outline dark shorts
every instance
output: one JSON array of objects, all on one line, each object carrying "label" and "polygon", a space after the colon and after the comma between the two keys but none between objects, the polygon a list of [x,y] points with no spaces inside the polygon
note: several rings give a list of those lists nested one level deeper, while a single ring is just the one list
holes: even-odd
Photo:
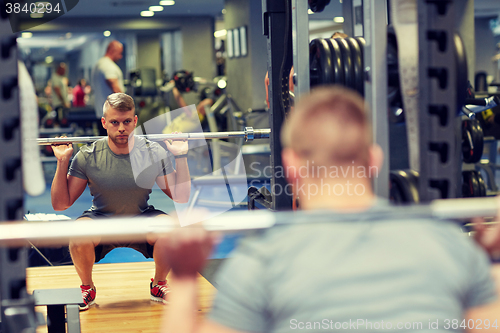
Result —
[{"label": "dark shorts", "polygon": [[[95,262],[98,262],[106,256],[113,249],[121,247],[125,247],[134,249],[142,254],[146,258],[153,258],[154,245],[150,245],[148,242],[144,242],[140,243],[130,242],[132,243],[122,243],[100,244],[95,247]],[[156,209],[150,204],[146,210],[137,216],[146,217],[153,217],[164,214],[167,215],[166,213],[160,210]],[[83,213],[79,218],[101,219],[109,217],[104,214],[96,211],[88,210],[83,212]]]}]

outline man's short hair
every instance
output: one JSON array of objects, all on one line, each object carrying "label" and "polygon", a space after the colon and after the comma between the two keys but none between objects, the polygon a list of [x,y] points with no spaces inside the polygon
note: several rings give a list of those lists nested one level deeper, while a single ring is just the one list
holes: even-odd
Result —
[{"label": "man's short hair", "polygon": [[103,117],[105,117],[108,109],[112,108],[118,111],[126,112],[131,110],[135,112],[135,106],[134,101],[132,97],[124,93],[114,93],[109,95],[106,100],[103,107]]},{"label": "man's short hair", "polygon": [[368,149],[371,143],[371,132],[364,100],[356,91],[340,86],[324,86],[312,90],[310,94],[302,96],[282,128],[281,139],[283,147],[291,148],[296,154],[319,165],[362,164],[367,163]]}]

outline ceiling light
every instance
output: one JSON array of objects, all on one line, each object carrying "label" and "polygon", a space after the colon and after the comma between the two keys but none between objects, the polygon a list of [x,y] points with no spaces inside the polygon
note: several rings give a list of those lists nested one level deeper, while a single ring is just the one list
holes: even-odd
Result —
[{"label": "ceiling light", "polygon": [[52,56],[48,56],[45,58],[45,62],[48,64],[52,63],[54,59],[53,58]]},{"label": "ceiling light", "polygon": [[31,38],[33,34],[30,32],[24,32],[21,34],[22,38]]},{"label": "ceiling light", "polygon": [[344,18],[342,17],[334,17],[333,20],[335,23],[342,23],[344,22]]},{"label": "ceiling light", "polygon": [[226,36],[227,34],[227,30],[224,29],[224,30],[215,31],[214,33],[214,37],[218,38],[221,37]]},{"label": "ceiling light", "polygon": [[112,33],[108,30],[107,30],[103,32],[103,34],[105,37],[109,37],[111,34]]},{"label": "ceiling light", "polygon": [[150,17],[154,16],[154,12],[152,11],[141,11],[140,15],[143,17]]},{"label": "ceiling light", "polygon": [[175,4],[175,1],[171,0],[161,0],[159,4],[163,6],[170,6]]},{"label": "ceiling light", "polygon": [[68,39],[72,37],[72,33],[70,32],[69,32],[65,34],[65,37]]},{"label": "ceiling light", "polygon": [[41,18],[43,17],[43,13],[31,13],[30,16],[32,18]]},{"label": "ceiling light", "polygon": [[222,9],[222,14],[226,14],[227,10],[226,9]]},{"label": "ceiling light", "polygon": [[310,9],[308,9],[308,14],[314,14],[314,12]]},{"label": "ceiling light", "polygon": [[150,6],[149,9],[149,11],[157,12],[165,10],[164,9],[164,7],[162,6]]}]

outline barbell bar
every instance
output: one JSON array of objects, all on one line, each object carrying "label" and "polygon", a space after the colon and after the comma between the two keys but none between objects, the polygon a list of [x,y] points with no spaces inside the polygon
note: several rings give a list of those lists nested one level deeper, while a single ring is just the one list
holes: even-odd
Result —
[{"label": "barbell bar", "polygon": [[[315,224],[319,223],[386,220],[400,220],[402,224],[408,219],[417,219],[432,218],[463,221],[476,217],[492,217],[496,215],[500,205],[500,199],[496,197],[482,198],[440,199],[425,205],[396,206],[377,208],[364,213],[354,214],[336,214],[331,211],[315,211],[273,212],[265,210],[238,212],[227,212],[203,221],[201,225],[207,230],[228,233],[249,231],[296,224]],[[147,235],[165,235],[175,229],[178,223],[174,217],[167,216],[150,218],[110,218],[104,222],[102,220],[35,222],[18,221],[4,222],[0,223],[0,247],[18,247],[27,246],[30,242],[38,246],[43,245],[67,245],[70,240],[89,240],[99,236],[102,243],[128,241],[144,241]],[[85,228],[79,228],[74,223],[85,223]],[[200,223],[188,226],[190,227],[200,227]]]},{"label": "barbell bar", "polygon": [[[152,141],[177,140],[194,140],[217,139],[243,138],[247,141],[252,141],[255,139],[264,139],[269,138],[272,129],[253,129],[253,127],[245,127],[244,131],[214,132],[187,133],[173,134],[159,134],[137,135],[137,137],[142,137]],[[104,136],[88,136],[86,137],[77,137],[55,138],[37,138],[36,141],[38,145],[46,145],[72,143],[82,143],[93,142],[106,137]]]}]

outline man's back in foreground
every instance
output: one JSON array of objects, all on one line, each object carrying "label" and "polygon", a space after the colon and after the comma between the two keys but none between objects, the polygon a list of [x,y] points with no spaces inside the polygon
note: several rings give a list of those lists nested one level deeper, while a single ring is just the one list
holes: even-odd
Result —
[{"label": "man's back in foreground", "polygon": [[[301,209],[309,212],[296,212],[290,220],[302,219],[302,225],[275,227],[240,247],[220,272],[218,283],[218,293],[210,319],[200,323],[193,321],[193,302],[189,308],[186,301],[196,292],[196,275],[211,244],[211,239],[200,230],[180,229],[160,245],[180,287],[172,295],[164,332],[183,332],[224,333],[247,332],[333,331],[354,329],[362,331],[410,331],[463,330],[459,325],[467,317],[466,310],[489,304],[496,298],[494,285],[486,255],[452,223],[421,217],[417,220],[403,208],[386,207],[375,195],[372,188],[373,178],[377,177],[383,158],[381,148],[372,143],[371,127],[363,99],[356,93],[340,87],[324,87],[302,96],[289,116],[281,132],[283,170],[276,171],[284,175],[299,197]],[[320,210],[325,212],[322,221],[309,213]],[[274,187],[273,192],[288,190]],[[385,215],[376,211],[388,209]],[[489,318],[491,326],[496,318]]]},{"label": "man's back in foreground", "polygon": [[288,332],[296,330],[321,331],[347,330],[376,331],[400,330],[411,331],[462,330],[455,322],[461,323],[465,310],[492,302],[495,298],[495,287],[490,277],[490,267],[485,253],[475,244],[452,222],[419,218],[402,221],[398,219],[380,220],[370,218],[370,212],[382,209],[391,212],[392,207],[375,207],[361,214],[358,221],[350,214],[344,221],[342,215],[331,212],[333,218],[324,221],[314,220],[306,224],[275,227],[243,242],[222,270],[217,280],[218,292],[210,318],[214,322],[238,331],[261,332]]}]

